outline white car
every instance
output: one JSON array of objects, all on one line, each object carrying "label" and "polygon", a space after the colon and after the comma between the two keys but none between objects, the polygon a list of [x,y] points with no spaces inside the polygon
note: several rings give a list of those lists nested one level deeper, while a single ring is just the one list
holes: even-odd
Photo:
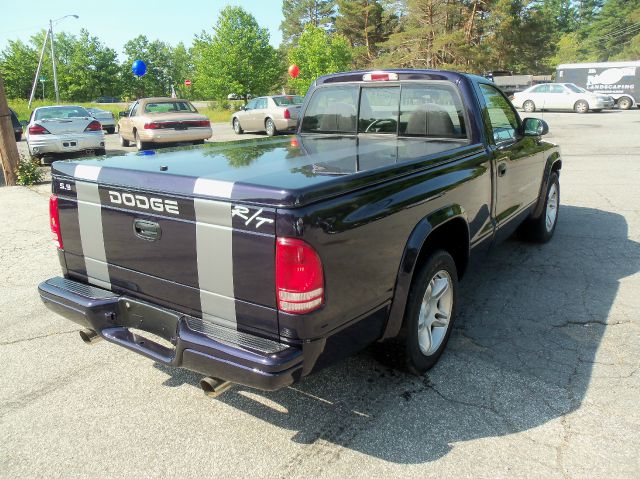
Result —
[{"label": "white car", "polygon": [[546,83],[533,86],[523,91],[515,93],[511,99],[514,106],[522,109],[527,112],[533,112],[537,110],[572,110],[579,113],[587,113],[589,110],[597,112],[601,111],[602,109],[613,108],[615,102],[613,98],[609,96],[590,92],[571,83]]},{"label": "white car", "polygon": [[114,134],[115,130],[116,123],[114,114],[112,112],[98,108],[93,107],[89,107],[85,109],[90,113],[92,117],[99,121],[102,125],[103,129],[109,134]]},{"label": "white car", "polygon": [[105,139],[101,123],[97,120],[84,108],[80,106],[66,106],[52,106],[36,108],[33,112],[29,123],[26,129],[26,139],[29,151],[32,157],[39,158],[51,154],[60,154],[92,150],[99,155],[105,154]]}]

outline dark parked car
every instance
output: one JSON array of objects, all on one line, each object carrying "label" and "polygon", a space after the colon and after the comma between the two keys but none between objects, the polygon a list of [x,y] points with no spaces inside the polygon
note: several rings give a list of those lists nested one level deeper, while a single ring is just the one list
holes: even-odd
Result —
[{"label": "dark parked car", "polygon": [[101,96],[92,101],[92,103],[118,103],[122,102],[122,100],[118,98],[114,97],[106,96]]},{"label": "dark parked car", "polygon": [[17,114],[11,109],[10,110],[9,108],[11,117],[13,130],[14,130],[15,140],[17,142],[21,141],[23,132],[23,127],[18,118]]},{"label": "dark parked car", "polygon": [[[164,364],[196,371],[206,376],[200,385],[213,394],[230,381],[266,390],[282,388],[373,342],[390,340],[400,344],[395,350],[408,370],[421,375],[436,363],[447,343],[456,317],[460,281],[468,266],[517,230],[527,240],[543,243],[552,239],[558,218],[561,161],[559,147],[540,138],[549,130],[545,122],[536,118],[521,119],[508,98],[488,79],[467,74],[430,70],[397,70],[380,72],[348,72],[318,78],[305,96],[296,137],[229,143],[136,156],[129,155],[52,163],[53,189],[50,204],[51,224],[63,274],[39,285],[41,299],[52,310],[81,325],[86,343],[102,338]],[[545,254],[536,248],[530,254]]]}]

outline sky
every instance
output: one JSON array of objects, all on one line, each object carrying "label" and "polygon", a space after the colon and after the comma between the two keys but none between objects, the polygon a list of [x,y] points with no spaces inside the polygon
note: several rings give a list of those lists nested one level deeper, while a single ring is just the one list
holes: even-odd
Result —
[{"label": "sky", "polygon": [[151,40],[158,39],[174,45],[181,41],[190,47],[195,34],[205,30],[210,32],[217,19],[219,11],[227,5],[239,5],[254,15],[259,25],[269,30],[271,43],[275,48],[281,43],[281,33],[279,27],[282,20],[282,0],[247,0],[243,1],[221,0],[184,0],[173,2],[162,0],[151,1],[133,0],[110,0],[106,2],[67,0],[30,0],[26,2],[12,1],[2,6],[2,22],[0,22],[0,51],[5,48],[9,40],[19,39],[26,41],[39,30],[48,26],[49,19],[54,20],[68,14],[77,14],[79,19],[67,18],[54,25],[54,32],[64,31],[73,34],[78,34],[81,28],[87,29],[92,36],[96,36],[107,46],[114,49],[122,57],[123,45],[129,40],[139,35],[145,35]]}]

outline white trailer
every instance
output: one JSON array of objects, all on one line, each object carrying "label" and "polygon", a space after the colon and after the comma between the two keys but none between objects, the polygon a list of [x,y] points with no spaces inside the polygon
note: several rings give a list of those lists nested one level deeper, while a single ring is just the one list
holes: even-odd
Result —
[{"label": "white trailer", "polygon": [[609,95],[614,98],[619,109],[628,109],[634,106],[640,106],[640,61],[621,61],[619,62],[582,63],[559,65],[556,70],[556,82],[573,83],[590,91]]}]

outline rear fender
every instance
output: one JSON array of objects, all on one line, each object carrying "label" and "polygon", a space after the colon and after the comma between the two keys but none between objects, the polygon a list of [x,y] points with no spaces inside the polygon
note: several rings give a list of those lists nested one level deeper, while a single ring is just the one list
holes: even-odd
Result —
[{"label": "rear fender", "polygon": [[380,341],[397,336],[401,328],[413,276],[416,269],[422,248],[427,242],[431,234],[438,228],[456,218],[462,217],[467,224],[467,216],[463,208],[456,204],[447,206],[430,214],[421,220],[413,230],[407,241],[401,260],[395,285],[393,298],[386,327]]},{"label": "rear fender", "polygon": [[536,219],[539,218],[543,211],[544,207],[549,180],[552,171],[559,171],[562,166],[562,161],[560,158],[560,152],[556,149],[547,158],[544,171],[540,189],[537,202],[530,218]]}]

